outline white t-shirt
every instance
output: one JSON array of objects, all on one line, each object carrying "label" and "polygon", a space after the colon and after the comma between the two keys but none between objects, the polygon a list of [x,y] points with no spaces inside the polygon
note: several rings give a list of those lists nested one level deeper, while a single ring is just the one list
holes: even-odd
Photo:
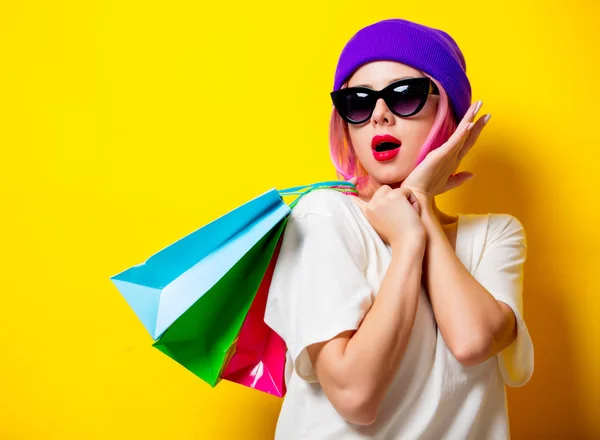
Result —
[{"label": "white t-shirt", "polygon": [[509,439],[509,431],[505,384],[514,387],[524,385],[533,374],[534,352],[531,338],[523,318],[522,293],[522,272],[526,254],[525,234],[521,223],[509,214],[458,214],[456,254],[473,276],[496,298],[508,304],[515,312],[518,328],[517,340],[499,354],[476,366],[466,367],[459,363],[448,349],[437,327],[428,296],[422,284],[413,330],[397,374],[381,406],[375,424],[364,426],[350,424],[339,415],[320,386],[305,348],[311,344],[328,340],[344,331],[357,329],[374,301],[391,259],[391,248],[384,243],[350,196],[332,190],[322,189],[306,194],[293,209],[286,227],[279,256],[274,270],[264,321],[285,340],[287,347],[286,377],[287,391],[276,428],[275,440],[418,439],[422,440]]}]

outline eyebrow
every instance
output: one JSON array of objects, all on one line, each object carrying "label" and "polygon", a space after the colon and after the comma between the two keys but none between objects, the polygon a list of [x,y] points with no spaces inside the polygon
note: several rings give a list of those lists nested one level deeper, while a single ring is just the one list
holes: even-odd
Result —
[{"label": "eyebrow", "polygon": [[[403,79],[414,78],[418,78],[414,76],[404,76],[402,77],[394,78],[388,82],[388,85],[396,81],[398,81]],[[373,88],[371,85],[367,84],[361,84],[352,86],[353,87],[364,87]]]}]

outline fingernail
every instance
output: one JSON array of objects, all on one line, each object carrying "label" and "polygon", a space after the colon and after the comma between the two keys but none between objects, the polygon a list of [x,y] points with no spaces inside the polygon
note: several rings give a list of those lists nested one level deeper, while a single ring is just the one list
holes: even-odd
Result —
[{"label": "fingernail", "polygon": [[491,117],[491,114],[489,114],[485,116],[484,119],[484,124],[488,124],[487,123]]},{"label": "fingernail", "polygon": [[467,127],[467,131],[470,131],[471,129],[475,124],[476,123],[470,123]]},{"label": "fingernail", "polygon": [[482,102],[483,101],[479,100],[476,105],[474,112],[474,116],[477,115],[477,114],[481,107],[482,103]]}]

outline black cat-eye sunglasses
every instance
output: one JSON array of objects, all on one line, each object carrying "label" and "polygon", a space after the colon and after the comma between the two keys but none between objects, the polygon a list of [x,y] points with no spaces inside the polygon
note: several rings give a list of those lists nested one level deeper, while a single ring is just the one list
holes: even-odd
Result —
[{"label": "black cat-eye sunglasses", "polygon": [[330,93],[334,106],[341,117],[350,124],[361,124],[370,119],[378,99],[382,98],[391,112],[400,117],[407,117],[417,114],[424,106],[429,94],[439,95],[439,89],[429,77],[406,78],[392,83],[381,90],[377,91],[366,87],[352,87],[340,89]]}]

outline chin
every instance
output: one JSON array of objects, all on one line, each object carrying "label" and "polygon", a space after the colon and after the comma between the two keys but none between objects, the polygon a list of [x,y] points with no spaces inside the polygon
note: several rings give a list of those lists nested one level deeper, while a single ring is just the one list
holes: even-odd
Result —
[{"label": "chin", "polygon": [[393,186],[396,184],[400,185],[408,175],[409,173],[404,170],[396,166],[388,167],[383,167],[379,163],[371,170],[367,170],[367,171],[373,180],[383,185]]},{"label": "chin", "polygon": [[405,178],[404,176],[390,177],[383,177],[371,174],[370,176],[372,180],[376,183],[380,185],[387,185],[393,188],[395,188],[399,187],[402,182],[403,182]]}]

